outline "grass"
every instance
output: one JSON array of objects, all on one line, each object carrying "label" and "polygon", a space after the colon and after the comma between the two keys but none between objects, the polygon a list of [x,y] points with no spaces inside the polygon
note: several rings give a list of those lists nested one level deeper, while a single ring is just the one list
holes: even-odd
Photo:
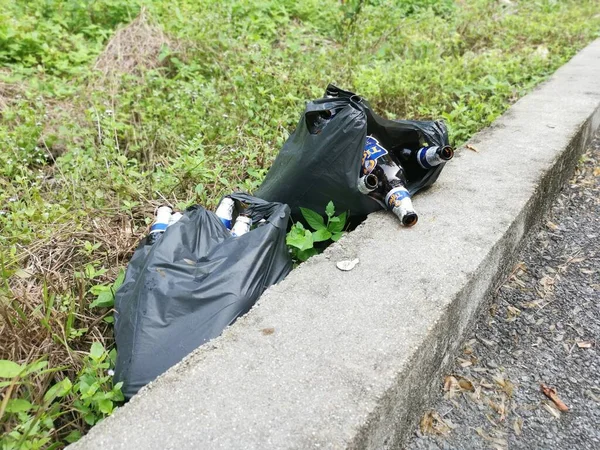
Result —
[{"label": "grass", "polygon": [[156,0],[0,0],[0,249],[0,364],[2,448],[57,448],[78,438],[88,427],[109,414],[120,398],[107,373],[112,363],[112,284],[146,230],[154,206],[165,201],[181,208],[194,202],[213,207],[222,194],[238,189],[253,191],[260,183],[276,153],[295,126],[305,101],[320,96],[329,81],[364,95],[382,115],[392,118],[443,118],[448,122],[453,142],[458,145],[499,116],[508,107],[600,34],[600,11],[596,0],[511,0],[379,0],[338,2],[331,0],[162,1]]}]

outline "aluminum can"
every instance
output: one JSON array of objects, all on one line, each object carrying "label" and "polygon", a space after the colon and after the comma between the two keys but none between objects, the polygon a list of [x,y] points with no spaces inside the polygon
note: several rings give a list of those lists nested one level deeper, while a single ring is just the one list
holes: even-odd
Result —
[{"label": "aluminum can", "polygon": [[252,219],[245,215],[239,215],[236,220],[231,231],[231,236],[237,237],[241,236],[249,232],[252,224]]},{"label": "aluminum can", "polygon": [[229,197],[224,197],[221,201],[216,210],[216,214],[227,229],[230,230],[232,229],[233,215],[234,206],[235,206],[234,200]]}]

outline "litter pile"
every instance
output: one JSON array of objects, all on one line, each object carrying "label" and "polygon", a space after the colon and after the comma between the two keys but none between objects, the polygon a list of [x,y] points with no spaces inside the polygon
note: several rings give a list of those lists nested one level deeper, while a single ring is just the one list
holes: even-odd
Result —
[{"label": "litter pile", "polygon": [[308,103],[296,129],[285,144],[255,196],[239,193],[224,197],[215,214],[198,205],[176,214],[167,206],[159,207],[149,235],[140,243],[128,267],[125,280],[115,295],[115,334],[118,351],[115,379],[123,382],[123,392],[128,399],[142,387],[182,359],[197,347],[218,336],[239,317],[249,311],[265,289],[283,279],[292,270],[292,260],[286,245],[286,234],[290,217],[301,221],[300,208],[309,208],[323,215],[329,201],[358,220],[373,211],[389,209],[408,227],[419,220],[410,200],[413,194],[435,182],[445,164],[454,154],[443,122],[387,120],[374,113],[366,100],[352,93],[329,85],[323,98]]},{"label": "litter pile", "polygon": [[447,129],[442,121],[388,120],[377,115],[366,100],[355,94],[329,85],[323,98],[308,103],[295,131],[286,142],[256,194],[259,198],[286,203],[291,207],[293,220],[300,220],[300,207],[311,209],[323,214],[328,201],[333,201],[339,210],[348,210],[351,217],[360,218],[380,209],[391,209],[405,225],[410,226],[417,222],[417,215],[412,206],[411,196],[435,182],[446,162],[453,157],[453,149],[449,145]]},{"label": "litter pile", "polygon": [[[217,215],[199,206],[189,208],[180,216],[173,214],[165,207],[160,208],[149,236],[143,240],[135,252],[129,265],[124,282],[115,295],[115,335],[118,351],[115,379],[124,383],[122,389],[126,398],[130,398],[142,387],[182,359],[197,347],[220,335],[225,328],[251,308],[266,288],[282,280],[291,271],[292,263],[285,243],[286,229],[289,219],[289,207],[284,204],[269,202],[243,194],[232,194],[228,200],[235,204],[231,210],[237,217],[236,224],[238,235],[234,236]],[[239,230],[249,222],[259,224],[253,229]]]}]

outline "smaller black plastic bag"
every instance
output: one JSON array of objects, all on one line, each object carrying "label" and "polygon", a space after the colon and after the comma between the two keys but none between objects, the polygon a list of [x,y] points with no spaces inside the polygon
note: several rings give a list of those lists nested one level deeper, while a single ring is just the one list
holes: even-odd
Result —
[{"label": "smaller black plastic bag", "polygon": [[247,205],[247,213],[256,224],[262,219],[266,221],[242,236],[233,237],[214,213],[199,206],[189,208],[178,222],[168,228],[162,237],[152,246],[143,241],[135,252],[128,266],[124,282],[115,294],[115,335],[118,353],[114,380],[124,382],[122,390],[127,399],[131,398],[139,389],[174,365],[199,346],[220,335],[225,328],[251,309],[265,289],[285,278],[292,268],[292,262],[285,243],[290,211],[288,205],[269,202],[244,194],[231,194],[238,210],[240,202]]},{"label": "smaller black plastic bag", "polygon": [[[357,184],[361,170],[361,163],[367,135],[374,135],[381,145],[393,154],[404,149],[417,150],[424,146],[436,146],[443,147],[449,145],[447,129],[442,121],[389,120],[381,117],[374,112],[367,101],[354,93],[329,85],[324,97],[308,103],[295,130],[284,145],[255,195],[266,200],[285,203],[290,206],[294,220],[300,219],[300,207],[308,208],[323,214],[328,201],[333,201],[337,211],[349,210],[352,218],[363,217],[372,212],[385,208],[385,204],[359,192]],[[405,167],[407,178],[407,188],[412,195],[436,182],[444,164],[427,169],[416,167]]]}]

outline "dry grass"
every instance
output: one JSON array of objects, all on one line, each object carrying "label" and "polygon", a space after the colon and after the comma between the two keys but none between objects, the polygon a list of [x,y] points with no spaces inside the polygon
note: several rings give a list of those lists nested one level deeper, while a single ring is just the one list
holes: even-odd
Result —
[{"label": "dry grass", "polygon": [[[37,241],[28,247],[18,246],[19,253],[16,260],[21,268],[7,281],[13,298],[3,300],[0,323],[0,358],[23,363],[48,355],[50,365],[59,365],[72,358],[71,348],[87,349],[94,340],[105,342],[108,329],[102,319],[107,313],[96,316],[90,316],[87,308],[90,298],[88,291],[92,284],[103,284],[115,278],[118,269],[132,254],[138,238],[133,232],[131,218],[124,215],[116,215],[111,218],[101,217],[90,218],[88,230],[74,230],[71,224],[62,225],[49,239]],[[82,272],[91,259],[98,265],[111,268],[108,272],[92,281],[74,276],[75,272]],[[85,338],[72,340],[67,334],[66,323],[72,314],[72,328],[88,328]],[[82,250],[85,241],[101,244],[91,254]]]},{"label": "dry grass", "polygon": [[8,83],[0,80],[0,118],[3,111],[9,106],[14,103],[23,95],[24,89],[23,84],[13,83]]},{"label": "dry grass", "polygon": [[[57,227],[50,238],[36,241],[28,247],[17,245],[16,267],[20,267],[11,277],[4,281],[5,287],[0,293],[0,359],[7,359],[24,365],[40,360],[48,361],[48,367],[58,369],[28,379],[27,385],[15,385],[8,395],[14,399],[29,395],[34,403],[43,404],[43,397],[49,387],[66,376],[74,380],[83,366],[85,356],[93,342],[101,342],[106,349],[112,346],[112,327],[102,319],[114,312],[106,308],[90,309],[89,304],[94,297],[89,290],[93,285],[111,283],[116,277],[119,270],[131,256],[139,238],[133,231],[133,223],[140,221],[122,213],[102,211],[102,214],[90,215],[89,222],[84,224],[84,229],[75,229],[71,223]],[[77,414],[69,402],[74,400],[65,398],[61,407],[65,414],[56,423],[54,434],[63,434],[62,429],[78,429],[83,432],[88,427],[81,414]],[[107,272],[93,279],[76,276],[76,272],[84,272],[85,266],[92,262],[97,267],[110,268]],[[0,422],[0,432],[8,432],[17,425],[17,417],[13,415],[7,420]],[[84,250],[85,241],[101,245],[89,253]],[[135,216],[149,213],[145,209]]]},{"label": "dry grass", "polygon": [[100,54],[95,63],[94,69],[100,71],[104,80],[109,80],[122,75],[133,75],[142,77],[147,70],[163,67],[168,64],[168,58],[161,59],[161,53],[166,46],[172,52],[178,52],[182,47],[181,42],[173,39],[164,34],[162,30],[149,19],[145,9],[142,9],[138,17],[129,24],[116,32],[108,43],[104,51]]}]

